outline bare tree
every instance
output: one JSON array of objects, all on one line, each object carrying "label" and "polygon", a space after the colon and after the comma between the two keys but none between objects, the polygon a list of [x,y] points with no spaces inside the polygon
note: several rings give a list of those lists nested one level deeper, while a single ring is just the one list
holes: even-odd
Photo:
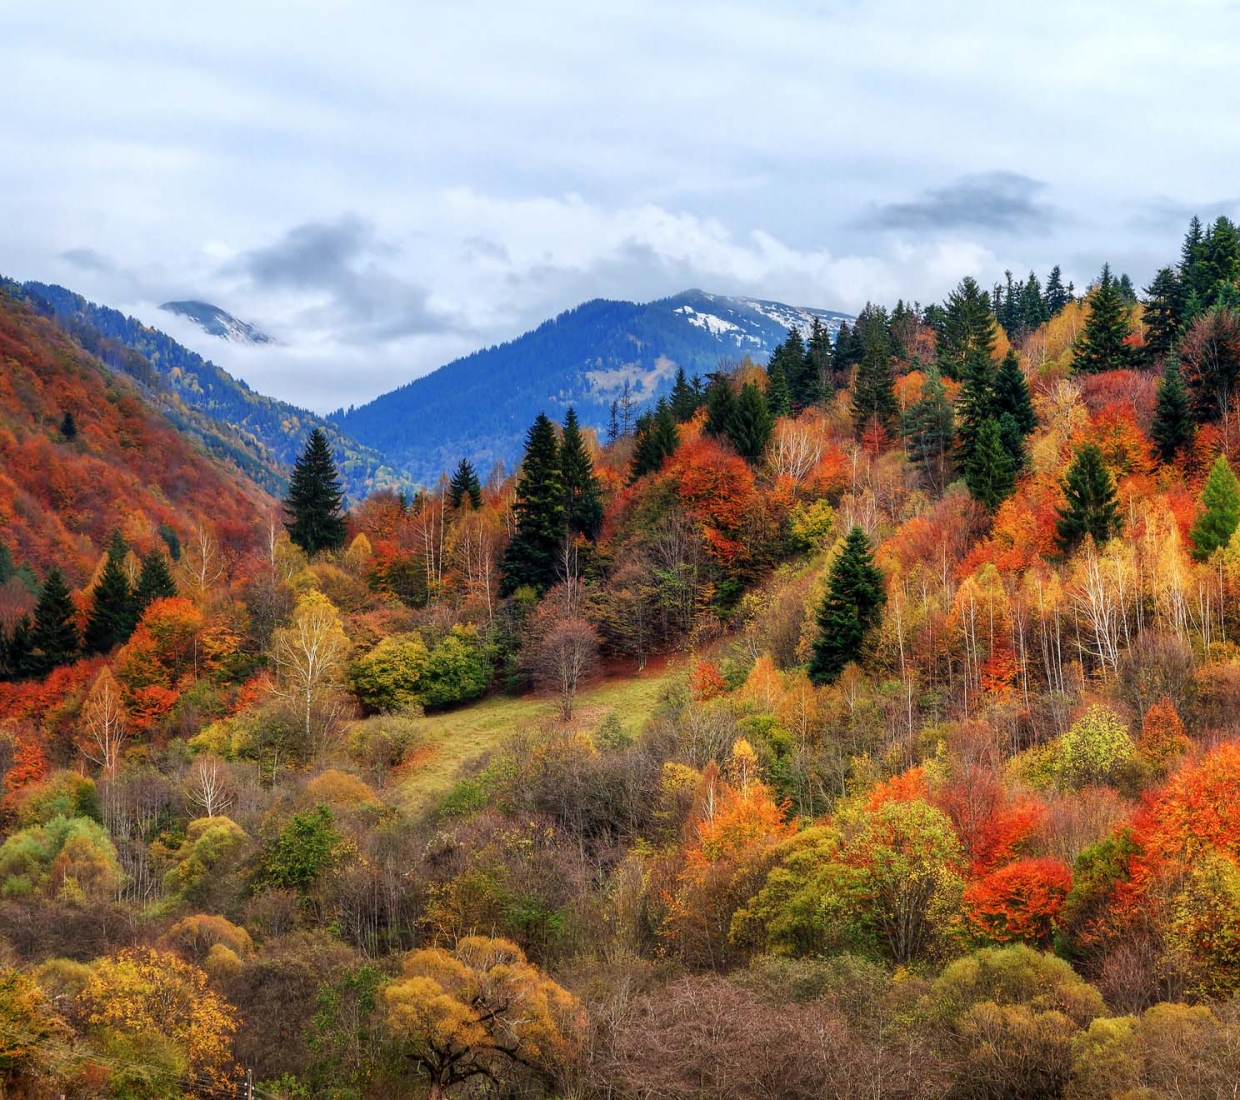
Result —
[{"label": "bare tree", "polygon": [[202,808],[206,817],[214,817],[222,814],[232,806],[234,798],[228,779],[227,766],[215,756],[200,756],[195,761],[188,776],[187,793],[191,801]]},{"label": "bare tree", "polygon": [[593,625],[576,614],[561,615],[558,607],[549,607],[540,617],[543,621],[539,623],[528,647],[527,664],[537,685],[559,693],[561,719],[567,721],[572,718],[578,686],[597,668],[599,639]]}]

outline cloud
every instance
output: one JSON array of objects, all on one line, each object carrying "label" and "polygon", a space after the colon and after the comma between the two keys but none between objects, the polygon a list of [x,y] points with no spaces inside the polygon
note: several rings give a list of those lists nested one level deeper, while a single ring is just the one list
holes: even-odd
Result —
[{"label": "cloud", "polygon": [[882,206],[863,219],[863,223],[879,228],[929,232],[941,230],[979,230],[1013,234],[1045,230],[1061,219],[1061,215],[1054,207],[1038,201],[1038,197],[1046,188],[1047,184],[1016,172],[994,171],[963,176],[944,187],[928,189],[919,200]]},{"label": "cloud", "polygon": [[82,247],[67,250],[60,253],[59,258],[67,262],[76,268],[86,271],[101,273],[111,272],[115,268],[109,259],[94,249]]}]

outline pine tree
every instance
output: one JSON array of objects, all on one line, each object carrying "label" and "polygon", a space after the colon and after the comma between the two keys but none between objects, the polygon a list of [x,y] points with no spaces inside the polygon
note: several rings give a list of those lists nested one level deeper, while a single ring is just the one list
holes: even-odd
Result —
[{"label": "pine tree", "polygon": [[734,406],[727,434],[739,454],[751,463],[759,460],[763,455],[772,433],[775,419],[762,392],[754,382],[744,384]]},{"label": "pine tree", "polygon": [[1099,547],[1116,534],[1121,523],[1114,482],[1098,447],[1092,443],[1084,443],[1068,470],[1064,484],[1065,505],[1058,510],[1057,531],[1060,548],[1066,554],[1075,549],[1088,534]]},{"label": "pine tree", "polygon": [[790,415],[792,410],[792,395],[784,365],[779,361],[773,361],[768,370],[768,376],[769,382],[766,394],[767,403],[773,416],[778,417],[786,417]]},{"label": "pine tree", "polygon": [[1191,442],[1195,432],[1195,424],[1191,399],[1182,377],[1177,358],[1168,359],[1158,388],[1156,407],[1151,429],[1151,437],[1154,442],[1157,455],[1162,462],[1169,463]]},{"label": "pine tree", "polygon": [[1130,308],[1107,263],[1103,268],[1099,282],[1089,299],[1090,310],[1082,333],[1077,342],[1073,367],[1079,373],[1095,373],[1131,367],[1134,359],[1132,348],[1125,342],[1131,331]]},{"label": "pine tree", "polygon": [[159,550],[154,549],[144,555],[135,590],[135,617],[139,619],[148,606],[157,599],[174,598],[177,594],[177,588],[169,567],[167,559]]},{"label": "pine tree", "polygon": [[124,565],[127,548],[118,534],[113,537],[102,575],[93,595],[93,603],[87,619],[84,635],[84,648],[87,653],[106,654],[127,641],[135,628],[138,612],[135,594],[131,587]]},{"label": "pine tree", "polygon": [[1014,416],[1009,412],[1002,412],[997,419],[1001,443],[1012,464],[1014,475],[1019,475],[1025,468],[1029,460],[1029,451],[1027,445],[1027,434],[1022,431]]},{"label": "pine tree", "polygon": [[919,400],[910,406],[903,419],[902,432],[906,440],[909,459],[925,473],[934,491],[939,494],[945,489],[955,437],[953,409],[946,398],[946,390],[937,371],[930,369],[923,383]]},{"label": "pine tree", "polygon": [[876,425],[885,431],[890,430],[898,414],[892,370],[891,351],[886,312],[880,307],[867,304],[858,319],[854,331],[860,334],[863,350],[855,381],[852,412],[856,432],[860,437]]},{"label": "pine tree", "polygon": [[1179,278],[1173,268],[1165,267],[1158,271],[1154,279],[1145,291],[1146,296],[1142,318],[1145,330],[1144,343],[1144,357],[1152,363],[1163,363],[1174,347],[1181,329],[1182,311],[1182,289]]},{"label": "pine tree", "polygon": [[501,566],[500,596],[508,596],[524,585],[542,593],[556,582],[557,556],[566,528],[565,494],[559,447],[554,424],[541,412],[529,430],[514,506],[516,529],[505,551]]},{"label": "pine tree", "polygon": [[78,437],[78,428],[74,417],[71,411],[66,410],[62,419],[59,431],[63,439],[67,442],[73,442]]},{"label": "pine tree", "polygon": [[817,685],[834,683],[848,663],[859,659],[868,633],[879,623],[882,608],[886,600],[882,574],[874,564],[870,542],[862,530],[854,525],[846,537],[844,545],[831,567],[828,577],[828,590],[817,616],[819,632],[814,642],[808,672],[810,680]]},{"label": "pine tree", "polygon": [[958,452],[957,457],[959,468],[963,472],[969,468],[983,424],[994,415],[995,396],[994,392],[995,370],[989,355],[978,348],[969,353],[962,370],[962,383],[956,403]]},{"label": "pine tree", "polygon": [[972,277],[966,277],[949,297],[943,310],[937,350],[938,365],[941,373],[949,379],[960,380],[972,353],[980,353],[989,361],[994,349],[996,334],[990,296],[983,292]]},{"label": "pine tree", "polygon": [[670,403],[673,415],[678,423],[686,423],[692,418],[700,404],[700,396],[688,379],[683,368],[678,366],[672,391]]},{"label": "pine tree", "polygon": [[679,433],[674,415],[670,406],[661,398],[654,411],[647,411],[638,419],[633,458],[631,480],[635,481],[643,475],[660,471],[665,460],[674,453],[679,441]]},{"label": "pine tree", "polygon": [[803,406],[824,405],[830,401],[834,391],[833,368],[833,347],[828,329],[815,317],[806,349],[806,362],[804,374],[805,388],[800,396]]},{"label": "pine tree", "polygon": [[1219,304],[1219,296],[1229,288],[1233,288],[1240,277],[1240,233],[1228,217],[1220,216],[1205,234],[1200,251],[1200,292],[1206,309]]},{"label": "pine tree", "polygon": [[25,679],[39,674],[39,663],[34,641],[34,626],[29,615],[24,613],[17,620],[7,640],[5,648],[5,677],[11,679]]},{"label": "pine tree", "polygon": [[773,351],[768,363],[768,374],[773,383],[777,373],[782,372],[787,390],[787,411],[777,411],[768,388],[768,402],[777,415],[789,415],[794,409],[798,411],[808,403],[804,398],[807,385],[805,378],[806,370],[806,347],[800,331],[795,326],[790,328],[784,341]]},{"label": "pine tree", "polygon": [[846,383],[851,369],[859,364],[864,351],[858,324],[854,324],[851,329],[846,322],[842,322],[837,337],[833,354],[833,370],[836,377]]},{"label": "pine tree", "polygon": [[1240,521],[1240,483],[1225,456],[1220,454],[1213,465],[1203,488],[1201,499],[1203,510],[1194,523],[1190,533],[1194,548],[1194,557],[1204,561],[1217,549],[1227,547]]},{"label": "pine tree", "polygon": [[1019,321],[1018,328],[1021,333],[1031,333],[1049,319],[1047,306],[1043,296],[1040,284],[1035,272],[1031,271],[1022,285],[1022,290],[1018,306]]},{"label": "pine tree", "polygon": [[342,506],[343,495],[336,467],[326,435],[320,428],[315,428],[310,435],[302,455],[297,459],[290,481],[289,491],[284,503],[287,516],[286,526],[292,541],[310,555],[326,550],[340,549],[346,534]]},{"label": "pine tree", "polygon": [[56,667],[73,662],[80,654],[81,641],[76,620],[76,611],[69,588],[59,567],[54,567],[46,577],[36,605],[34,626],[31,638],[33,649],[33,666],[37,675],[44,675]]},{"label": "pine tree", "polygon": [[1052,269],[1047,281],[1044,298],[1048,319],[1053,318],[1066,306],[1071,299],[1071,294],[1064,286],[1060,266],[1056,264]]},{"label": "pine tree", "polygon": [[991,416],[984,421],[978,431],[975,444],[965,464],[964,477],[970,494],[992,513],[1014,488],[1017,466],[1013,458],[1004,447],[999,421]]},{"label": "pine tree", "polygon": [[994,413],[998,418],[1008,413],[1024,436],[1033,432],[1037,422],[1027,381],[1020,365],[1019,356],[1010,349],[994,377],[993,388]]},{"label": "pine tree", "polygon": [[482,491],[481,484],[475,469],[470,461],[462,457],[449,483],[449,497],[452,509],[459,509],[467,498],[475,510],[482,507]]},{"label": "pine tree", "polygon": [[560,454],[560,458],[565,494],[565,515],[568,532],[572,535],[580,535],[592,541],[597,538],[603,519],[603,508],[598,481],[595,475],[593,464],[574,409],[570,406],[565,416]]},{"label": "pine tree", "polygon": [[710,383],[706,393],[707,420],[705,432],[717,438],[728,438],[735,407],[736,399],[732,390],[730,378],[726,374],[718,373],[710,376]]}]

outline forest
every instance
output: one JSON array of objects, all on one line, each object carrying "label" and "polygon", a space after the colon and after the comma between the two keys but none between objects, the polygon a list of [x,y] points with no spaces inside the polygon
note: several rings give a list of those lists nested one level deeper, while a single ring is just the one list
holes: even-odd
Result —
[{"label": "forest", "polygon": [[942,303],[871,304],[837,333],[791,330],[766,363],[723,361],[597,438],[571,410],[533,419],[517,472],[483,477],[465,458],[416,495],[381,490],[347,507],[332,439],[312,430],[279,500],[191,439],[31,302],[0,292],[0,1098],[371,1098],[1131,1100],[1234,1097],[1240,1066],[1240,541],[1240,230],[1222,218],[1190,225],[1178,255],[1142,288],[1107,266],[1079,292],[1057,269],[984,287],[968,274]]}]

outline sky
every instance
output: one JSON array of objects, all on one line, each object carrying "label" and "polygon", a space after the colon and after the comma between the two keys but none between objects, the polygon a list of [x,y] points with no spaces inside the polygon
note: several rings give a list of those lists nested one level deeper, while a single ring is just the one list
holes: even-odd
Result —
[{"label": "sky", "polygon": [[[991,282],[1057,264],[1081,287],[1108,261],[1142,285],[1176,254],[1189,217],[1240,213],[1234,102],[1240,3],[1233,0],[1043,0],[1039,3],[892,0],[737,3],[502,0],[244,0],[20,4],[0,1],[0,67],[7,95],[0,111],[0,274],[59,283],[157,325],[263,391],[321,412],[365,401],[476,348],[511,338],[590,297],[650,300],[692,287],[854,312],[868,301],[939,301],[966,273]],[[156,306],[185,297],[212,302],[274,335],[277,345],[246,349],[208,336]]]}]

